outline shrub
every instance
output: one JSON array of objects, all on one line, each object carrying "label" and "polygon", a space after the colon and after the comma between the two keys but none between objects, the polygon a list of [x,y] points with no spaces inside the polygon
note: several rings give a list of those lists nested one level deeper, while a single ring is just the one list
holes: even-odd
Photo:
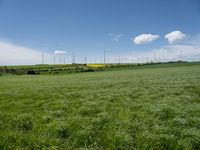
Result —
[{"label": "shrub", "polygon": [[10,72],[12,74],[17,74],[17,70],[15,69],[10,69],[9,73]]},{"label": "shrub", "polygon": [[95,70],[90,68],[85,71],[87,72],[94,72]]},{"label": "shrub", "polygon": [[27,74],[32,75],[36,75],[40,73],[38,72],[37,72],[34,70],[29,70],[28,69]]}]

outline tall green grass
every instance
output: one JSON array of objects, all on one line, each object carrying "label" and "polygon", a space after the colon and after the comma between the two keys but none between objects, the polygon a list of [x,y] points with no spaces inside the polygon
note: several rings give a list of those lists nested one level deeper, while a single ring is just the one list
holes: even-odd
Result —
[{"label": "tall green grass", "polygon": [[110,71],[64,75],[60,76],[56,75],[51,76],[47,75],[39,76],[0,76],[0,149],[125,149],[123,150],[132,149],[142,150],[146,149],[159,150],[174,149],[183,150],[200,149],[200,66],[175,67],[147,69]]}]

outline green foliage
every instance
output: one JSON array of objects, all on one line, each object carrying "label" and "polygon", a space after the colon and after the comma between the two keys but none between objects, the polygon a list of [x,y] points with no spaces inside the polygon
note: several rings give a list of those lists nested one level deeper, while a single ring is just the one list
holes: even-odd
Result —
[{"label": "green foliage", "polygon": [[58,65],[50,65],[46,64],[44,65],[38,64],[40,65],[20,66],[0,66],[0,73],[7,75],[15,75],[34,74],[48,75],[53,74],[51,75],[60,74],[67,74],[76,73],[87,72],[106,71],[120,70],[135,69],[144,69],[159,68],[178,67],[185,66],[189,66],[200,65],[200,62],[187,62],[179,61],[177,62],[172,62],[160,63],[162,62],[155,63],[151,62],[143,64],[139,63],[139,64],[130,63],[114,64],[106,64],[104,68],[91,68],[86,66],[86,64],[78,64]]},{"label": "green foliage", "polygon": [[138,150],[200,150],[200,65],[193,66],[165,67],[146,68],[144,64],[144,69],[127,69],[111,71],[62,75],[40,75],[36,76],[32,75],[27,76],[2,76],[0,79],[0,149],[93,149],[97,150],[106,149],[118,149],[125,150],[129,149]]},{"label": "green foliage", "polygon": [[34,70],[27,70],[26,74],[31,75],[36,75],[40,73]]}]

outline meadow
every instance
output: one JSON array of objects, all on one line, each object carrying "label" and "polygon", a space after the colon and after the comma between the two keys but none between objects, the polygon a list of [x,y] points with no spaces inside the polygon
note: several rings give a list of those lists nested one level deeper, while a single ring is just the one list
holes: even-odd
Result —
[{"label": "meadow", "polygon": [[117,149],[132,150],[196,150],[200,149],[200,65],[182,66],[176,67],[166,67],[116,70],[108,71],[59,75],[37,75],[3,76],[0,77],[0,149],[65,149],[69,150],[80,149],[92,149],[97,150],[108,149],[113,150]]}]

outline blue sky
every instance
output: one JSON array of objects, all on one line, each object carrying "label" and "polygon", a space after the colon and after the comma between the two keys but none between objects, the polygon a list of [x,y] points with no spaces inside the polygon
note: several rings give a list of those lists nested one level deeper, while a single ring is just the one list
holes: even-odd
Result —
[{"label": "blue sky", "polygon": [[[44,53],[49,60],[52,56],[55,50],[67,51],[66,57],[70,57],[73,50],[75,51],[77,58],[87,57],[92,59],[103,56],[103,51],[106,50],[108,57],[124,56],[125,57],[136,54],[147,57],[150,52],[157,50],[161,50],[172,49],[177,46],[195,46],[198,44],[200,32],[200,0],[112,0],[27,0],[0,0],[0,51],[3,58],[0,57],[0,64],[9,64],[40,63],[40,57],[31,62],[32,57],[30,53],[36,52],[35,57],[39,54]],[[180,31],[184,36],[179,40],[174,43],[169,43],[165,36],[174,31]],[[150,35],[150,37],[157,35],[158,37],[149,42],[135,43],[134,39],[141,34]],[[19,59],[10,59],[2,60],[13,54],[16,58],[20,54]],[[194,53],[198,53],[200,47],[193,47],[196,51],[190,50]],[[192,49],[191,47],[186,49]]]}]

